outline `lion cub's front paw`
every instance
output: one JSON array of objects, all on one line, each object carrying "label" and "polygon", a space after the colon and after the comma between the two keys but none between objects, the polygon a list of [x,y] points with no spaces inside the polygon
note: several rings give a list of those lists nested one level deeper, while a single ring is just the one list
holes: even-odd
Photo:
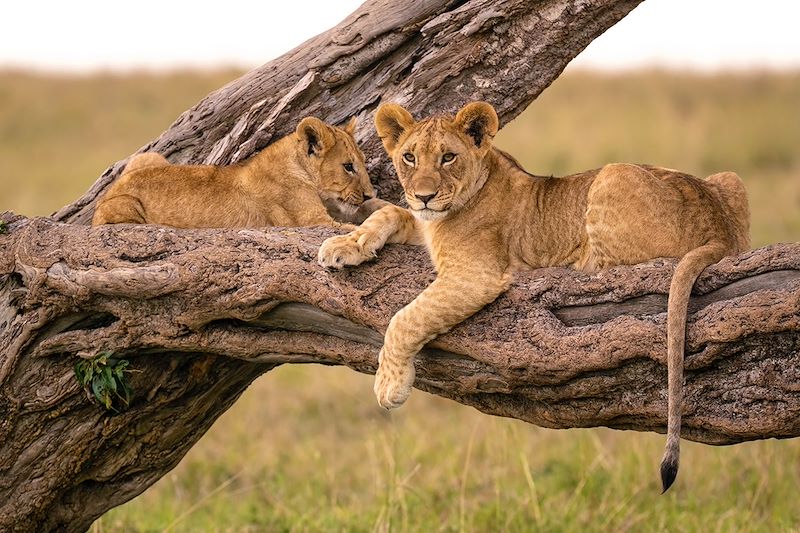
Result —
[{"label": "lion cub's front paw", "polygon": [[379,367],[375,377],[374,391],[378,402],[383,408],[390,409],[398,407],[404,403],[408,398],[411,392],[415,378],[415,369],[412,361],[406,364],[398,364],[384,357],[380,357]]},{"label": "lion cub's front paw", "polygon": [[318,252],[318,263],[324,267],[341,268],[345,266],[357,265],[376,256],[373,252],[368,252],[363,249],[354,231],[348,234],[336,236],[326,239],[321,246]]}]

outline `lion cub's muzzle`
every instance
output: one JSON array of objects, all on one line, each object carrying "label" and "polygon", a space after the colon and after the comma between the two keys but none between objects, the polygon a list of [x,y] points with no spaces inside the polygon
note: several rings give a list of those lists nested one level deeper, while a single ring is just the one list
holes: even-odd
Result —
[{"label": "lion cub's muzzle", "polygon": [[445,211],[449,206],[449,195],[442,188],[441,179],[434,175],[423,175],[414,177],[408,184],[408,188],[405,189],[406,197],[409,207],[414,211],[421,211],[425,210],[438,211]]},{"label": "lion cub's muzzle", "polygon": [[418,194],[416,193],[412,196],[406,193],[406,200],[412,213],[418,218],[424,220],[437,220],[446,216],[451,206],[451,202],[439,192],[431,194]]},{"label": "lion cub's muzzle", "polygon": [[431,208],[436,201],[437,193],[427,194],[421,194],[415,193],[412,195],[407,193],[406,196],[407,203],[412,210],[417,211]]},{"label": "lion cub's muzzle", "polygon": [[341,202],[349,204],[355,206],[359,206],[364,202],[373,198],[374,198],[374,194],[367,193],[360,191],[349,191],[342,195],[339,199]]},{"label": "lion cub's muzzle", "polygon": [[415,194],[416,199],[418,199],[425,206],[427,206],[427,203],[436,196],[435,192],[434,194],[427,194],[423,195],[419,194]]}]

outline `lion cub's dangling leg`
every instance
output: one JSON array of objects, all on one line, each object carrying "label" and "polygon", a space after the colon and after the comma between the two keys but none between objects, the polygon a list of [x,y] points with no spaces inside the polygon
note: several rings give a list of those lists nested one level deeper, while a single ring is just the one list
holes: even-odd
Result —
[{"label": "lion cub's dangling leg", "polygon": [[[410,394],[415,378],[414,357],[424,344],[453,325],[446,319],[455,311],[452,323],[456,323],[479,309],[485,302],[464,314],[462,300],[465,296],[464,282],[440,277],[412,302],[393,317],[387,330],[384,345],[379,355],[379,365],[374,388],[379,404],[386,408],[398,407]],[[318,263],[327,268],[338,268],[360,264],[375,257],[377,252],[387,243],[423,244],[423,237],[417,220],[408,210],[389,204],[374,212],[357,228],[350,233],[329,238],[321,246],[318,253]]]},{"label": "lion cub's dangling leg", "polygon": [[414,358],[424,345],[466,319],[493,301],[508,288],[513,276],[493,257],[478,257],[475,263],[454,265],[445,274],[441,274],[411,302],[393,316],[385,333],[384,344],[379,354],[379,366],[375,376],[374,391],[379,404],[388,410],[403,405],[411,393],[415,378]]}]

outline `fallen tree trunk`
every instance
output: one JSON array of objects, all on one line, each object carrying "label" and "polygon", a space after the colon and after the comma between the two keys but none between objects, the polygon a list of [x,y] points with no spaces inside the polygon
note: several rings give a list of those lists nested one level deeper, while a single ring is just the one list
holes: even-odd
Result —
[{"label": "fallen tree trunk", "polygon": [[[128,500],[173,467],[195,441],[255,377],[283,363],[341,364],[371,374],[389,318],[434,278],[424,249],[390,245],[377,262],[342,272],[324,271],[315,261],[316,248],[333,230],[316,228],[284,230],[177,230],[146,226],[90,227],[18,218],[1,237],[3,282],[0,289],[3,359],[0,375],[0,497],[4,529],[13,526],[8,517],[33,516],[47,530],[78,523],[83,528],[115,503]],[[417,387],[491,413],[554,428],[598,426],[664,432],[666,418],[665,309],[674,261],[662,260],[585,275],[568,269],[545,269],[519,275],[510,291],[480,313],[432,343],[418,358]],[[752,251],[710,267],[700,278],[690,307],[683,437],[711,444],[727,444],[756,439],[800,436],[800,244],[783,244]],[[133,398],[130,408],[113,415],[89,400],[73,374],[74,361],[108,350],[131,361]]]}]

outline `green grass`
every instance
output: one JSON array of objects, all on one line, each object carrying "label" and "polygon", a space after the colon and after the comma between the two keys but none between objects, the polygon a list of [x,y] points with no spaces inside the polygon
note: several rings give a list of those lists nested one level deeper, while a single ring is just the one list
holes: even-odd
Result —
[{"label": "green grass", "polygon": [[[406,406],[390,415],[377,407],[372,394],[372,378],[345,369],[314,366],[279,368],[258,380],[189,453],[179,466],[138,498],[108,513],[94,524],[92,531],[639,531],[797,531],[800,520],[797,498],[800,458],[800,441],[765,441],[720,448],[684,443],[680,478],[667,495],[659,495],[658,467],[663,445],[663,436],[601,429],[556,431],[480,414],[472,409],[416,391]],[[556,82],[520,117],[499,134],[497,141],[536,173],[562,175],[614,161],[650,162],[703,175],[721,170],[736,170],[745,179],[752,203],[754,244],[800,240],[800,74],[695,75],[646,72],[617,75],[570,73]],[[0,211],[9,209],[25,214],[48,214],[82,194],[109,163],[125,157],[159,134],[186,108],[236,75],[232,72],[126,76],[56,77],[0,72]]]}]

